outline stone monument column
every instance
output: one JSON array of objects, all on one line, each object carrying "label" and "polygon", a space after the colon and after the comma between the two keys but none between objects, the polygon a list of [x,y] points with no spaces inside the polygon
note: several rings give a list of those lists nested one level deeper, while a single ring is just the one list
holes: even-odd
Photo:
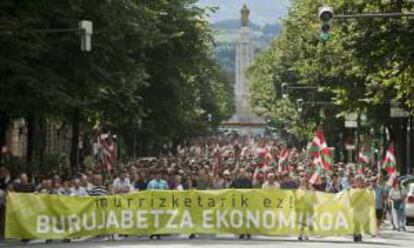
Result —
[{"label": "stone monument column", "polygon": [[240,37],[236,47],[236,67],[235,74],[236,82],[235,87],[236,109],[236,114],[246,114],[250,113],[249,94],[248,96],[249,88],[248,82],[245,74],[249,66],[254,60],[254,45],[250,36],[250,30],[248,26],[249,22],[249,17],[250,11],[245,4],[241,11],[241,24]]},{"label": "stone monument column", "polygon": [[249,87],[247,79],[245,74],[247,69],[254,59],[254,46],[251,39],[250,34],[250,29],[246,26],[242,26],[240,34],[240,39],[237,45],[236,50],[236,67],[235,74],[236,82],[235,86],[236,106],[236,112],[242,114],[246,114],[250,112],[249,97],[248,93],[249,91]]},{"label": "stone monument column", "polygon": [[246,71],[253,61],[255,56],[254,52],[255,48],[249,27],[249,17],[250,11],[245,4],[241,10],[241,21],[240,36],[236,46],[236,57],[235,80],[236,78],[234,93],[235,91],[235,101],[236,111],[232,118],[222,124],[225,126],[238,131],[241,134],[263,134],[266,126],[266,122],[255,115],[251,108],[249,98],[249,83],[246,76]]}]

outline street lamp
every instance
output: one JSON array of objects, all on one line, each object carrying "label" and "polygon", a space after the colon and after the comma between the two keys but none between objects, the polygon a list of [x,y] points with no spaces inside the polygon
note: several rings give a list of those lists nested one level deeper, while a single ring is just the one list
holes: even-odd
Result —
[{"label": "street lamp", "polygon": [[318,86],[299,86],[297,85],[289,86],[288,83],[282,83],[281,86],[281,90],[282,96],[284,99],[288,98],[289,94],[289,90],[300,90],[305,91],[303,90],[310,91],[308,90],[319,91],[320,89],[320,87]]},{"label": "street lamp", "polygon": [[304,100],[302,98],[298,98],[300,99],[297,99],[297,105],[299,114],[300,113],[304,112],[303,111]]},{"label": "street lamp", "polygon": [[91,21],[85,20],[83,20],[79,22],[79,29],[81,33],[81,51],[88,52],[89,52],[92,50],[91,43],[91,39],[93,32],[93,24]]},{"label": "street lamp", "polygon": [[282,83],[281,86],[282,97],[285,99],[288,98],[288,84],[286,83]]}]

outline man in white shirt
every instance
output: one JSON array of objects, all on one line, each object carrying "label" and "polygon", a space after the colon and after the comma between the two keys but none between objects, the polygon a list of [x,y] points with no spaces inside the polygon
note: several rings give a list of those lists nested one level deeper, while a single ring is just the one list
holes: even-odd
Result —
[{"label": "man in white shirt", "polygon": [[80,183],[81,181],[81,186],[87,190],[85,191],[87,191],[91,190],[94,186],[93,184],[88,181],[88,176],[86,175],[82,175],[81,179]]},{"label": "man in white shirt", "polygon": [[88,194],[85,188],[80,186],[82,185],[81,184],[80,179],[75,179],[74,182],[74,187],[70,189],[70,195],[73,196],[87,196]]},{"label": "man in white shirt", "polygon": [[262,188],[264,190],[271,190],[280,189],[280,185],[275,179],[275,174],[271,173],[270,172],[267,176],[267,180],[263,183]]},{"label": "man in white shirt", "polygon": [[119,194],[125,193],[129,193],[133,191],[134,189],[134,188],[130,182],[129,178],[127,178],[126,172],[122,172],[119,177],[114,180],[113,185],[114,189],[114,193]]}]

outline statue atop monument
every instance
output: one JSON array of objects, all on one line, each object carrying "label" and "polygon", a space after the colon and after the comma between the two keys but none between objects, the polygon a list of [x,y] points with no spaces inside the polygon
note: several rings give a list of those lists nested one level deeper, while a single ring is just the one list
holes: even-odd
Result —
[{"label": "statue atop monument", "polygon": [[222,123],[222,127],[237,131],[240,135],[263,135],[267,124],[266,121],[260,118],[253,112],[254,106],[251,106],[249,99],[250,86],[248,78],[246,76],[246,72],[250,65],[253,63],[255,55],[255,46],[252,37],[252,31],[248,28],[249,22],[249,17],[250,11],[245,4],[241,10],[241,27],[239,31],[240,35],[236,47],[235,80],[234,91],[236,111],[230,119]]},{"label": "statue atop monument", "polygon": [[250,11],[246,5],[245,4],[241,10],[241,23],[242,27],[247,27],[249,23],[249,17]]}]

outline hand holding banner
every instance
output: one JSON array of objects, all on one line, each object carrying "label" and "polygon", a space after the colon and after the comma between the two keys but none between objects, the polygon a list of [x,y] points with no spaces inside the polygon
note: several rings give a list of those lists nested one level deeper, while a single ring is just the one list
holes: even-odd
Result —
[{"label": "hand holding banner", "polygon": [[75,197],[39,194],[23,194],[11,193],[8,198],[6,213],[6,238],[25,239],[55,239],[112,234],[142,235],[149,234],[188,234],[192,233],[217,234],[240,234],[247,233],[259,235],[290,235],[305,234],[328,235],[363,233],[376,233],[375,205],[373,192],[368,190],[351,190],[333,194],[311,191],[276,190],[272,191],[254,190],[185,191],[146,191],[132,194],[101,197]]}]

